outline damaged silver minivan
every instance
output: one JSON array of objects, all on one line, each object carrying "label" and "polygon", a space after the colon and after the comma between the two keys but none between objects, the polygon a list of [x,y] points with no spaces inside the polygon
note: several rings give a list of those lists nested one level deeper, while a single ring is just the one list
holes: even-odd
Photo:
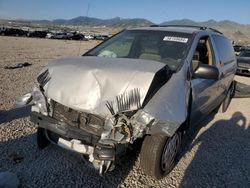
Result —
[{"label": "damaged silver minivan", "polygon": [[176,156],[180,148],[182,135],[191,124],[195,124],[220,105],[223,112],[227,109],[234,86],[233,81],[236,70],[236,61],[233,48],[230,41],[220,32],[209,28],[184,26],[152,26],[154,27],[128,29],[116,35],[79,57],[56,60],[48,64],[36,79],[40,85],[18,102],[32,103],[31,121],[38,125],[37,138],[37,143],[40,148],[44,148],[50,143],[54,143],[64,148],[78,152],[86,156],[96,169],[102,174],[109,170],[114,169],[117,157],[126,154],[126,149],[138,139],[143,139],[140,157],[141,168],[145,173],[158,179],[162,178],[171,171],[175,163]]}]

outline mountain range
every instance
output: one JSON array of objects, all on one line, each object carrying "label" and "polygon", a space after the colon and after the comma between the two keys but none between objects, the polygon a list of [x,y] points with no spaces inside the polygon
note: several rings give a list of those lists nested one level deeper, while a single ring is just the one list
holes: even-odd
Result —
[{"label": "mountain range", "polygon": [[[70,19],[66,19],[44,20],[16,20],[12,21],[18,23],[32,24],[32,25],[36,24],[43,25],[63,26],[77,26],[98,27],[115,28],[118,30],[130,27],[140,27],[153,25],[156,24],[146,19],[140,18],[127,19],[123,18],[117,17],[110,19],[103,19],[81,16]],[[207,21],[201,22],[197,22],[193,20],[187,19],[183,19],[179,20],[173,20],[160,23],[162,25],[189,25],[202,26],[211,27],[219,30],[232,39],[240,43],[250,43],[250,24],[246,25],[235,22],[229,20],[217,21],[212,19]]]},{"label": "mountain range", "polygon": [[145,19],[139,18],[129,19],[125,19],[118,17],[117,17],[110,19],[103,19],[87,17],[83,16],[80,16],[75,18],[69,19],[57,19],[49,21],[50,20],[34,20],[30,21],[33,22],[43,24],[48,24],[67,25],[75,25],[94,26],[99,26],[118,27],[129,27],[144,26],[148,26],[154,24],[150,21]]},{"label": "mountain range", "polygon": [[[62,25],[70,25],[77,26],[75,25],[88,26],[103,26],[115,28],[121,28],[136,27],[140,27],[153,25],[156,24],[146,19],[139,18],[129,19],[125,19],[118,17],[110,19],[101,19],[88,17],[84,17],[80,16],[75,18],[66,20],[67,19],[58,19],[50,21],[46,20],[36,20],[32,22],[39,23],[49,24]],[[197,22],[193,20],[187,19],[183,19],[179,20],[173,20],[160,23],[162,25],[191,25],[211,27],[219,30],[229,37],[230,38],[238,43],[250,43],[250,25],[241,24],[239,23],[228,20],[218,21],[212,19],[207,21],[201,22]]]},{"label": "mountain range", "polygon": [[[99,26],[105,26],[118,27],[125,26],[123,27],[138,26],[147,26],[156,24],[146,19],[140,18],[125,19],[123,18],[117,17],[109,19],[103,19],[88,17],[83,16],[79,16],[71,19],[65,19],[45,20],[31,20],[31,22],[47,24],[69,25],[78,25]],[[228,25],[226,26],[234,26],[232,27],[239,26],[250,26],[250,25],[246,25],[240,24],[236,22],[230,21],[231,20],[216,21],[212,19],[207,21],[202,22],[198,22],[188,19],[183,19],[179,20],[175,20],[167,21],[159,24],[164,25],[190,25],[205,26],[209,27],[222,26]]]}]

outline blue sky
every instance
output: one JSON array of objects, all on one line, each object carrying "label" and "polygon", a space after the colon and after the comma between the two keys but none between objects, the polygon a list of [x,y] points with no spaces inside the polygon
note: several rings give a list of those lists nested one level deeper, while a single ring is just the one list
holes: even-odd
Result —
[{"label": "blue sky", "polygon": [[192,19],[196,21],[205,21],[210,19],[214,19],[218,21],[223,20],[230,20],[245,24],[250,24],[250,1],[246,0],[190,0],[105,0],[31,0],[0,0],[0,18],[12,18],[35,19],[48,19],[50,20],[60,18],[70,19],[79,16],[86,16],[106,19],[116,17],[118,16],[124,18],[145,18],[155,23],[162,23],[160,22],[176,19]]}]

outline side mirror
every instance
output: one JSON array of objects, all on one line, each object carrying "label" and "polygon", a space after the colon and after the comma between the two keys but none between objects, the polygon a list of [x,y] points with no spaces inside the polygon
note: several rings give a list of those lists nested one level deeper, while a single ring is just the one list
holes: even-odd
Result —
[{"label": "side mirror", "polygon": [[199,66],[194,73],[194,76],[199,78],[210,79],[215,79],[215,80],[219,78],[219,72],[218,68],[215,67],[210,65],[204,64],[200,64]]}]

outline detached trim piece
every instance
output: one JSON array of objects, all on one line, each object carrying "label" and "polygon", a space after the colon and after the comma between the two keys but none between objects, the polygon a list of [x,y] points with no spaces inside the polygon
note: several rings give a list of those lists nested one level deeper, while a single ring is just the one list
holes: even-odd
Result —
[{"label": "detached trim piece", "polygon": [[118,107],[118,112],[121,112],[133,109],[137,109],[141,108],[140,97],[140,89],[138,88],[136,88],[126,93],[120,95],[116,97],[116,99]]},{"label": "detached trim piece", "polygon": [[38,84],[39,83],[43,88],[45,86],[47,82],[51,79],[48,69],[47,69],[42,73],[37,77]]},{"label": "detached trim piece", "polygon": [[239,82],[236,81],[236,84],[233,98],[250,98],[250,86],[246,84]]}]

